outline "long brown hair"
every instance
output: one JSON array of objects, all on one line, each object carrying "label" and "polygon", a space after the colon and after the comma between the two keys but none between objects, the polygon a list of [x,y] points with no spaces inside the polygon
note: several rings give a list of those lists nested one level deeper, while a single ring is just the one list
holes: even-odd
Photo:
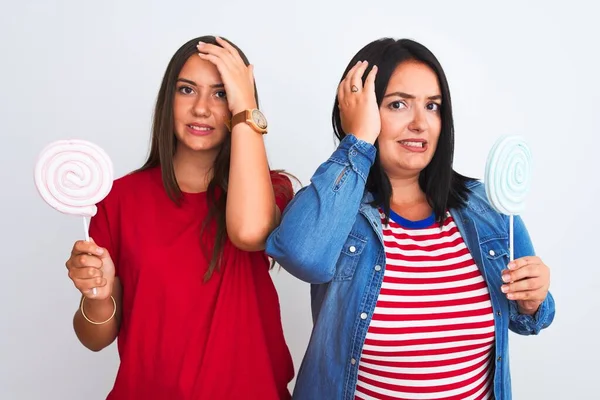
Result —
[{"label": "long brown hair", "polygon": [[[170,60],[164,75],[158,94],[153,119],[151,147],[147,160],[138,171],[142,171],[160,165],[163,184],[169,198],[176,204],[180,204],[182,193],[176,179],[173,162],[177,141],[174,129],[174,120],[173,109],[176,84],[179,74],[184,65],[190,57],[198,53],[196,46],[199,41],[220,46],[214,36],[204,36],[190,40],[179,48]],[[207,197],[209,204],[208,216],[203,223],[200,235],[202,237],[211,219],[216,219],[216,233],[208,270],[204,277],[205,282],[211,277],[215,269],[220,269],[221,257],[227,234],[225,221],[228,181],[230,166],[231,136],[227,134],[213,165],[213,176],[207,188]],[[249,61],[243,52],[234,44],[223,38],[237,50],[245,64],[249,66]],[[212,242],[205,239],[200,241],[207,256],[207,244]],[[255,84],[255,98],[258,106],[258,95]]]}]

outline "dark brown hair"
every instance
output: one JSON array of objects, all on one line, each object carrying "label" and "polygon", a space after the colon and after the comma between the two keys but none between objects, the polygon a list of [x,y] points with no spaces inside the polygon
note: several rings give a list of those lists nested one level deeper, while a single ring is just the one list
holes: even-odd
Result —
[{"label": "dark brown hair", "polygon": [[[214,36],[204,36],[190,40],[179,48],[170,60],[164,75],[158,94],[153,119],[151,146],[149,155],[145,163],[138,171],[142,171],[160,165],[163,184],[169,198],[177,204],[180,204],[182,193],[177,182],[174,170],[173,162],[177,141],[174,129],[174,122],[173,107],[177,81],[180,72],[187,60],[198,52],[196,47],[199,41],[220,46]],[[209,212],[200,232],[201,241],[206,255],[208,259],[207,249],[213,244],[208,270],[204,276],[205,282],[211,277],[215,269],[219,269],[221,264],[221,257],[227,234],[225,221],[227,192],[230,163],[231,137],[228,133],[221,147],[213,165],[213,176],[207,188],[207,196],[209,204]],[[212,218],[216,219],[216,231],[214,242],[207,237],[203,237],[209,222]],[[223,38],[237,50],[245,64],[249,66],[249,61],[243,52],[234,44]],[[255,84],[255,98],[258,106],[258,96]]]}]

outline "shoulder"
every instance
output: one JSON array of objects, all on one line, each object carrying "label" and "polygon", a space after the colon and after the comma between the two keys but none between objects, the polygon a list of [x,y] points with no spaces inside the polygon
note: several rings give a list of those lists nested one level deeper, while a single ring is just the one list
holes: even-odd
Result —
[{"label": "shoulder", "polygon": [[278,207],[281,212],[285,209],[294,196],[294,189],[290,177],[290,175],[282,171],[276,170],[270,170],[271,181],[272,185],[275,196],[276,203]]},{"label": "shoulder", "polygon": [[284,193],[289,196],[293,196],[294,191],[292,181],[292,179],[297,180],[294,176],[281,170],[271,170],[270,173],[271,181],[274,189],[276,193],[280,192]]},{"label": "shoulder", "polygon": [[500,213],[491,205],[486,192],[485,184],[479,180],[471,180],[465,184],[467,189],[468,189],[466,202],[462,209],[472,218],[477,221],[482,219],[493,224],[499,225],[503,225],[506,218],[506,216]]},{"label": "shoulder", "polygon": [[479,180],[472,179],[465,183],[465,186],[467,190],[467,201],[464,207],[472,211],[481,213],[488,212],[495,212],[488,199],[484,183]]}]

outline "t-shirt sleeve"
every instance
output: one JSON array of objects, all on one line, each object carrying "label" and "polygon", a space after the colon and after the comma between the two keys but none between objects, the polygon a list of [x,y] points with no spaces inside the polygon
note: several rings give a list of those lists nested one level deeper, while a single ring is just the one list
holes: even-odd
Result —
[{"label": "t-shirt sleeve", "polygon": [[115,265],[116,273],[118,277],[118,262],[119,256],[118,233],[115,229],[117,223],[116,218],[116,212],[112,209],[111,204],[105,199],[97,204],[97,212],[95,216],[91,218],[89,229],[89,235],[95,242],[99,246],[107,249]]},{"label": "t-shirt sleeve", "polygon": [[292,199],[294,195],[293,187],[291,181],[287,175],[278,172],[271,171],[271,179],[274,191],[275,196],[276,204],[282,214],[286,207]]}]

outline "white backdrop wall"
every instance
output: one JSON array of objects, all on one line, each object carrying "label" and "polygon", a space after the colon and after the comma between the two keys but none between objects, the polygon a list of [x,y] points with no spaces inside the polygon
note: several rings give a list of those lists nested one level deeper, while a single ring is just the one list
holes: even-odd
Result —
[{"label": "white backdrop wall", "polygon": [[[599,348],[597,344],[600,267],[597,256],[600,214],[595,208],[600,193],[598,173],[600,64],[598,53],[598,6],[584,1],[488,2],[327,1],[307,0],[295,3],[279,1],[148,1],[2,0],[0,19],[0,176],[2,180],[0,216],[0,399],[102,399],[110,389],[119,363],[115,344],[97,354],[86,350],[75,338],[71,320],[80,298],[63,268],[73,242],[82,236],[81,221],[55,212],[38,197],[33,184],[33,168],[37,154],[49,141],[76,137],[96,142],[111,155],[118,177],[141,165],[148,151],[152,110],[162,75],[173,52],[188,39],[207,34],[223,35],[238,44],[253,62],[262,105],[270,123],[270,133],[265,138],[272,167],[289,170],[307,184],[312,173],[334,149],[330,115],[337,84],[348,61],[365,44],[381,36],[408,37],[427,45],[439,58],[447,74],[452,91],[456,126],[456,170],[482,178],[488,150],[501,134],[521,134],[530,142],[535,162],[532,188],[524,216],[538,253],[552,269],[551,289],[558,305],[554,325],[537,337],[509,337],[515,399],[590,399],[597,390]],[[308,286],[281,270],[272,274],[280,294],[285,332],[297,369],[308,341],[311,325]]]}]

